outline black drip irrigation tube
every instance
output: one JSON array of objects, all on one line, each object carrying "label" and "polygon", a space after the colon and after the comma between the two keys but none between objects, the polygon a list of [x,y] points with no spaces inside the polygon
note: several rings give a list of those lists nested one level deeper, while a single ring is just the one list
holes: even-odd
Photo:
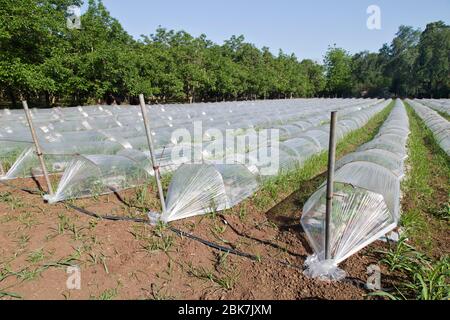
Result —
[{"label": "black drip irrigation tube", "polygon": [[[175,228],[171,226],[167,226],[168,229],[181,237],[185,237],[203,244],[216,250],[230,254],[238,256],[247,258],[254,261],[260,261],[261,257],[240,251],[233,248],[223,246],[209,241],[196,236],[192,234]],[[78,212],[89,216],[95,218],[112,221],[122,221],[140,223],[149,224],[149,221],[146,219],[104,215],[100,215],[87,209],[81,208],[72,204],[65,202],[63,202],[64,205]],[[39,195],[42,193],[39,189],[32,189],[14,186],[1,180],[0,182],[4,185],[10,188],[20,190],[29,193]],[[299,270],[303,270],[303,268],[299,266],[294,265],[287,262],[272,258],[265,258],[278,263],[285,266],[293,268]]]},{"label": "black drip irrigation tube", "polygon": [[[216,250],[230,254],[238,256],[247,258],[254,261],[259,261],[262,259],[260,257],[234,249],[235,248],[226,247],[210,241],[203,239],[192,234],[178,229],[171,226],[167,226],[167,229],[182,237],[185,237],[203,244]],[[138,218],[134,218],[115,216],[100,215],[91,211],[70,204],[64,203],[69,207],[79,212],[87,215],[93,217],[106,220],[115,221],[123,221],[140,223],[149,224],[149,220]],[[303,268],[299,266],[294,265],[284,261],[268,257],[264,259],[273,261],[279,264],[299,270],[303,270]]]},{"label": "black drip irrigation tube", "polygon": [[[218,244],[214,243],[173,227],[167,226],[168,229],[181,237],[185,237],[203,244],[214,249],[225,253],[247,258],[253,261],[262,261],[261,257],[247,253],[228,247],[222,246]],[[65,202],[63,204],[72,209],[88,216],[95,218],[112,221],[122,221],[140,223],[149,224],[149,221],[146,219],[115,216],[101,215],[86,209],[81,208]],[[366,292],[370,292],[366,287],[364,281],[358,278],[352,277],[347,277],[341,281],[347,283],[366,291]],[[31,194],[40,195],[42,190],[19,187],[0,180],[0,183],[10,188],[23,191]],[[299,271],[304,271],[302,267],[280,260],[273,258],[267,257],[264,259],[275,262],[281,265],[295,269]],[[225,218],[226,223],[230,226],[233,231],[239,235],[234,227],[233,228]]]}]

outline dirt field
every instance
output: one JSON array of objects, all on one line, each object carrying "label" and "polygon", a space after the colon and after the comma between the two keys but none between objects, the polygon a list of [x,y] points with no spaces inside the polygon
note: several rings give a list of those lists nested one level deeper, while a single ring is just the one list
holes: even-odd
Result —
[{"label": "dirt field", "polygon": [[[302,204],[301,195],[296,192],[265,214],[250,214],[242,220],[237,215],[226,215],[227,227],[220,215],[199,217],[172,224],[178,229],[192,233],[199,237],[258,256],[259,261],[222,253],[196,241],[178,236],[168,229],[152,227],[144,224],[96,219],[67,208],[64,204],[50,205],[43,203],[40,196],[0,185],[0,216],[1,266],[0,290],[6,299],[20,298],[29,299],[365,299],[367,292],[362,286],[368,277],[366,270],[369,265],[378,263],[379,257],[377,250],[384,248],[388,245],[379,241],[349,259],[340,266],[349,274],[349,281],[342,283],[329,283],[308,279],[300,270],[305,258],[311,251],[299,224]],[[116,196],[110,195],[94,199],[77,201],[76,205],[101,214],[118,214],[125,206]],[[66,272],[69,265],[78,265],[81,270],[81,290],[67,290],[66,283],[69,276]],[[390,286],[392,276],[384,269],[383,286]],[[36,187],[36,183],[31,180],[21,180],[20,187]],[[313,188],[324,177],[319,177],[307,183],[306,188]],[[283,266],[271,259],[287,261],[299,268]]]},{"label": "dirt field", "polygon": [[[120,194],[51,205],[44,203],[40,194],[19,190],[25,188],[36,190],[43,181],[27,180],[12,181],[16,188],[0,184],[0,299],[381,299],[370,294],[364,287],[369,275],[366,268],[377,264],[381,269],[382,288],[393,292],[393,286],[404,280],[404,273],[392,271],[380,262],[383,252],[396,245],[378,241],[351,257],[339,266],[349,274],[345,281],[329,283],[307,278],[302,272],[304,261],[312,251],[300,226],[301,209],[306,200],[325,179],[323,174],[301,182],[300,189],[292,193],[283,189],[271,199],[264,190],[223,215],[213,214],[175,222],[171,226],[216,244],[252,254],[255,260],[222,252],[187,237],[180,236],[163,226],[153,227],[143,223],[98,219],[71,209],[68,203],[102,215],[145,218],[140,208],[144,202],[149,209],[157,205],[156,193],[151,188],[127,191]],[[423,231],[424,239],[410,239],[410,242],[437,260],[450,252],[450,235],[447,220],[438,218],[434,214],[415,207],[418,196],[413,192],[406,192],[403,199],[403,210],[410,212],[415,210],[431,231],[429,238]],[[436,179],[426,179],[427,186],[435,191],[432,197],[435,208],[444,208],[448,202],[448,172],[430,172]],[[337,147],[340,154],[351,151],[359,144],[370,139],[383,121],[382,116],[367,128],[363,138],[348,139],[348,145]],[[79,266],[82,288],[69,290],[66,283],[72,275],[66,271],[69,266]],[[430,152],[429,164],[434,161]]]}]

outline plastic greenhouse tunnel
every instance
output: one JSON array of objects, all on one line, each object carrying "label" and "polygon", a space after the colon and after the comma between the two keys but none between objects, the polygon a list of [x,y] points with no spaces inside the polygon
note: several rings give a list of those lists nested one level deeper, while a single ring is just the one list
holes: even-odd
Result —
[{"label": "plastic greenhouse tunnel", "polygon": [[435,111],[417,102],[421,100],[407,100],[407,102],[414,110],[416,114],[420,117],[427,127],[431,130],[436,141],[441,148],[450,156],[450,123],[444,118]]},{"label": "plastic greenhouse tunnel", "polygon": [[[202,176],[207,182],[199,180],[194,173],[193,167],[181,165],[186,164],[196,165],[199,170],[205,166],[209,168],[212,164],[225,163],[225,167],[217,165],[215,170],[228,177],[225,185],[231,184],[229,188],[233,189],[238,184],[230,182],[233,178],[239,180],[239,174],[228,174],[237,171],[232,169],[246,167],[255,175],[258,186],[260,180],[266,178],[258,172],[265,164],[258,161],[257,155],[260,150],[254,146],[250,146],[241,154],[237,154],[234,161],[224,161],[227,155],[210,155],[209,145],[204,143],[204,148],[196,143],[185,146],[173,144],[156,150],[156,156],[157,164],[161,169],[162,174],[170,173],[180,167],[175,173],[167,197],[167,205],[170,209],[163,218],[168,221],[180,219],[186,216],[201,214],[211,211],[213,207],[211,201],[208,197],[216,198],[221,196],[205,196],[203,192],[192,192],[189,196],[184,193],[181,200],[176,184],[183,180],[183,188],[194,190],[203,190],[205,184],[209,181],[206,175]],[[133,172],[147,172],[150,178],[154,175],[149,162],[149,151],[144,149],[146,142],[140,147],[136,147],[136,143],[130,142],[132,148],[122,149],[111,155],[83,153],[64,163],[64,171],[54,195],[45,199],[52,203],[72,199],[87,197],[114,192],[141,185],[145,182],[140,174],[133,174]],[[321,124],[330,120],[323,115],[324,111],[313,111],[300,118],[302,123],[311,123],[307,130],[293,132],[293,138],[282,141],[279,152],[280,172],[288,170],[300,165],[307,159],[327,149],[328,126]],[[344,105],[340,108],[345,115],[340,122],[341,138],[348,133],[361,127],[373,116],[385,108],[391,101],[374,101],[364,106],[350,107]],[[228,208],[236,204],[235,197],[228,197],[227,205],[223,206],[221,201],[216,201],[220,210]],[[115,167],[125,167],[128,169],[119,173],[111,168],[113,162]],[[244,198],[254,193],[254,182],[251,187],[252,193],[243,192]],[[192,179],[178,177],[188,174],[193,174]],[[99,166],[96,170],[85,170],[93,165]],[[176,149],[177,156],[175,160],[171,153]],[[261,127],[272,128],[272,124],[268,123]],[[239,161],[239,159],[251,159],[255,161]],[[248,169],[240,171],[245,175]],[[117,183],[123,180],[127,183]],[[192,157],[196,153],[199,157]],[[323,108],[329,110],[330,106]],[[231,166],[228,171],[227,165]],[[95,161],[90,160],[95,157]]]},{"label": "plastic greenhouse tunnel", "polygon": [[[241,134],[245,134],[247,129],[259,129],[269,127],[277,127],[288,135],[294,130],[298,132],[311,125],[316,125],[325,119],[317,112],[328,108],[349,109],[363,108],[381,101],[356,99],[346,100],[333,99],[325,101],[320,99],[314,99],[310,101],[302,99],[294,99],[290,101],[269,101],[209,104],[154,106],[148,107],[151,120],[152,132],[156,148],[168,148],[180,142],[172,139],[172,133],[177,129],[184,129],[193,133],[192,122],[201,121],[204,130],[211,128],[217,128],[224,132],[228,129],[235,129]],[[39,141],[50,154],[55,154],[55,148],[59,154],[71,154],[73,149],[77,149],[79,154],[91,154],[88,146],[94,142],[117,142],[125,148],[131,148],[143,151],[148,151],[143,125],[140,112],[136,106],[118,107],[110,108],[93,106],[80,108],[56,108],[52,110],[35,110],[34,121]],[[21,110],[11,110],[7,115],[0,118],[0,160],[4,165],[6,171],[17,162],[24,162],[21,158],[23,152],[33,144],[28,126]],[[302,123],[301,119],[309,117],[313,123]],[[22,176],[11,174],[11,178],[19,178]],[[53,167],[50,158],[48,166]],[[101,148],[96,154],[102,154]],[[50,144],[57,144],[53,148]],[[31,170],[27,168],[24,172]],[[258,113],[258,117],[253,116]]]},{"label": "plastic greenhouse tunnel", "polygon": [[[168,222],[206,213],[228,209],[250,196],[259,189],[263,180],[267,178],[259,172],[264,163],[256,163],[218,166],[206,163],[192,166],[182,166],[176,171],[169,187],[166,202],[167,211],[160,216],[163,221]],[[280,146],[280,161],[281,165],[279,173],[295,168],[301,167],[304,161],[316,154],[325,151],[328,147],[329,126],[323,125],[316,129],[309,130],[299,137],[300,141],[295,145],[286,140],[290,153],[282,151],[283,142]],[[368,120],[387,106],[389,101],[375,107],[353,113],[345,116],[338,124],[340,132],[339,139],[344,138],[349,133],[363,126]],[[347,127],[348,120],[352,120],[353,126]],[[210,184],[216,187],[209,188]]]},{"label": "plastic greenhouse tunnel", "polygon": [[325,244],[326,194],[326,182],[312,195],[304,205],[301,223],[310,244],[314,252],[305,262],[307,268],[305,272],[308,276],[329,279],[338,280],[345,277],[345,272],[338,268],[338,264],[368,245],[396,228],[400,218],[400,202],[401,196],[400,183],[404,175],[404,161],[407,156],[406,144],[409,133],[409,121],[404,105],[400,100],[396,100],[395,106],[373,140],[359,147],[356,152],[349,154],[338,161],[336,165],[337,169],[335,173],[334,194],[330,219],[330,241],[329,245],[331,256],[329,260],[325,260]]},{"label": "plastic greenhouse tunnel", "polygon": [[450,99],[438,99],[440,100],[434,99],[425,99],[421,100],[415,99],[414,101],[429,107],[435,111],[440,112],[447,115],[450,115]]}]

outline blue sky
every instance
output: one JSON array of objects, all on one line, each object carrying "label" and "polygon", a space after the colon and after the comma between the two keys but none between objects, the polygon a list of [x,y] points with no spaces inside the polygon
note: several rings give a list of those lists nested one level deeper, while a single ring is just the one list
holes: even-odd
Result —
[{"label": "blue sky", "polygon": [[[294,53],[300,58],[311,58],[320,61],[328,46],[335,44],[348,50],[353,53],[364,50],[377,51],[383,43],[390,42],[401,24],[424,28],[428,22],[440,20],[450,24],[450,0],[315,0],[311,1],[291,0],[130,0],[123,1],[114,0],[102,0],[112,15],[118,19],[126,30],[135,38],[139,38],[141,34],[152,34],[159,25],[169,29],[184,30],[195,36],[205,33],[212,41],[221,44],[233,35],[243,34],[248,42],[253,43],[259,47],[267,46],[276,54],[280,48],[287,53]],[[365,26],[368,16],[366,12],[368,5],[378,5],[381,10],[381,30],[370,30]]]}]

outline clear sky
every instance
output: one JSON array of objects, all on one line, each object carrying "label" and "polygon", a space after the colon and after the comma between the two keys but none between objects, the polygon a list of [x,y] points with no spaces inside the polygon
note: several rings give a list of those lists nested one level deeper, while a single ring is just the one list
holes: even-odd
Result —
[{"label": "clear sky", "polygon": [[[401,24],[405,24],[424,29],[427,23],[440,20],[450,24],[450,0],[315,0],[309,1],[301,0],[133,0],[102,0],[112,15],[118,19],[126,30],[137,39],[143,34],[152,34],[158,26],[178,30],[184,30],[196,36],[203,33],[214,42],[221,44],[233,35],[243,34],[248,42],[253,43],[259,47],[267,46],[276,54],[280,48],[287,53],[295,53],[300,59],[307,58],[321,60],[328,46],[335,44],[348,50],[352,53],[364,50],[377,51],[383,43],[390,42]],[[381,30],[369,30],[365,24],[369,16],[366,12],[369,5],[378,5],[381,10]]]}]

